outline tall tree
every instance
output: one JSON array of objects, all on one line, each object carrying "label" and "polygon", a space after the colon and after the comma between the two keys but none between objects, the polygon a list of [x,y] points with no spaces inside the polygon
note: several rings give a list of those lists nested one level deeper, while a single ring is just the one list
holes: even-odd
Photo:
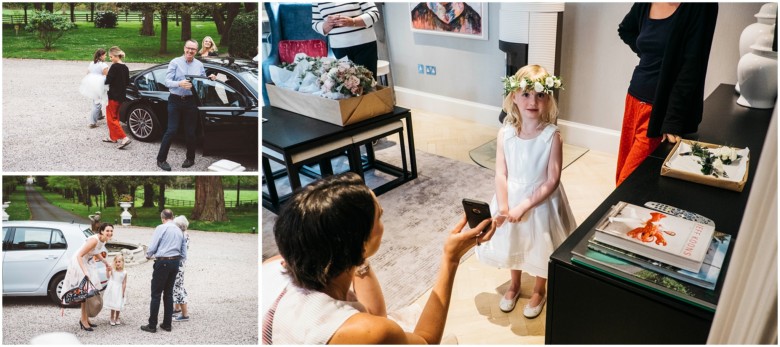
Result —
[{"label": "tall tree", "polygon": [[152,3],[126,3],[126,9],[134,11],[138,11],[142,13],[143,19],[141,31],[140,35],[145,36],[155,36],[154,27],[154,13],[157,9],[156,4]]},{"label": "tall tree", "polygon": [[240,13],[241,3],[215,3],[211,4],[211,14],[217,27],[217,31],[221,36],[219,46],[228,46],[230,42],[229,31],[236,16]]},{"label": "tall tree", "polygon": [[178,12],[181,16],[181,34],[180,39],[182,42],[188,40],[192,38],[192,24],[191,26],[192,11],[189,6],[181,6]]},{"label": "tall tree", "polygon": [[93,1],[91,4],[90,2],[90,17],[89,21],[94,22],[95,4]]},{"label": "tall tree", "polygon": [[154,207],[154,200],[155,196],[154,185],[152,182],[147,182],[143,184],[144,190],[144,201],[142,207]]},{"label": "tall tree", "polygon": [[74,14],[75,7],[77,3],[71,3],[73,2],[69,3],[68,4],[70,12],[70,18],[71,22],[75,23],[75,12]]},{"label": "tall tree", "polygon": [[164,5],[160,10],[160,22],[161,20],[160,32],[161,36],[159,54],[167,54],[167,44],[168,22],[168,10]]},{"label": "tall tree", "polygon": [[196,176],[195,201],[195,205],[191,217],[192,220],[210,221],[227,221],[222,181],[219,176]]},{"label": "tall tree", "polygon": [[44,7],[46,11],[53,13],[54,13],[54,3],[44,3]]}]

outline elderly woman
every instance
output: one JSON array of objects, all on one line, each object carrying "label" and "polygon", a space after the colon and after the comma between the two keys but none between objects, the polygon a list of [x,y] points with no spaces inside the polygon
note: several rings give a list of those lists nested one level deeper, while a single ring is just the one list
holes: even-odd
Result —
[{"label": "elderly woman", "polygon": [[[179,269],[174,284],[173,296],[174,304],[174,314],[173,321],[178,322],[188,321],[189,319],[187,304],[187,292],[183,283],[183,277],[185,266],[185,261],[183,258],[180,262]],[[180,228],[184,235],[187,248],[188,250],[190,238],[187,231],[189,223],[186,217],[181,215],[174,218],[173,222]]]},{"label": "elderly woman", "polygon": [[[94,259],[95,257],[105,264],[107,275],[111,270],[111,266],[101,253],[101,251],[108,240],[113,237],[113,224],[102,223],[98,229],[97,233],[87,238],[85,242],[79,250],[73,257],[70,262],[63,281],[63,289],[60,295],[62,295],[71,289],[78,287],[85,276],[97,288],[100,284],[100,279],[98,275],[97,269],[94,265]],[[81,314],[79,323],[81,330],[92,331],[97,326],[89,321],[85,303],[81,303]]]},{"label": "elderly woman", "polygon": [[461,231],[466,223],[465,215],[452,230],[445,242],[440,271],[430,297],[413,332],[406,332],[396,323],[386,317],[386,309],[382,292],[375,274],[365,259],[376,253],[380,245],[384,229],[381,219],[383,210],[373,193],[355,173],[347,173],[316,182],[299,190],[285,206],[274,226],[274,233],[281,257],[270,258],[263,266],[263,344],[419,344],[440,342],[446,320],[455,275],[461,256],[478,243],[491,239],[496,226],[488,218],[474,229]]}]

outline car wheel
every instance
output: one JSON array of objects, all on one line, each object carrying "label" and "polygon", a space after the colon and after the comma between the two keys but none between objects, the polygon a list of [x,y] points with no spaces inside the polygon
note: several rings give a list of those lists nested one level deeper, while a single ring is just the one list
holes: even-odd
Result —
[{"label": "car wheel", "polygon": [[80,304],[68,305],[62,305],[61,302],[60,295],[63,291],[63,285],[66,272],[61,272],[54,276],[50,282],[48,288],[48,297],[55,303],[61,306],[68,307],[75,307]]},{"label": "car wheel", "polygon": [[141,104],[130,105],[127,111],[127,124],[132,136],[140,141],[149,142],[157,139],[160,135],[162,131],[161,126],[156,115],[148,106]]}]

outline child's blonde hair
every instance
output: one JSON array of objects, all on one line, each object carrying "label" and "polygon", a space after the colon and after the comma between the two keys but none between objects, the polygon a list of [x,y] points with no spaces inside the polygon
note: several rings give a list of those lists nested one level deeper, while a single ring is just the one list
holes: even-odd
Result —
[{"label": "child's blonde hair", "polygon": [[[502,106],[507,115],[504,120],[504,124],[511,125],[517,128],[518,132],[522,127],[522,120],[519,109],[513,101],[515,93],[524,93],[525,91],[519,89],[508,94],[504,99]],[[533,81],[544,77],[548,75],[548,71],[539,65],[526,65],[518,70],[514,76],[517,80],[521,80],[526,77]],[[540,121],[547,124],[556,124],[558,113],[557,103],[553,94],[548,94],[545,99],[547,103],[546,112],[540,115]]]},{"label": "child's blonde hair", "polygon": [[118,46],[114,46],[109,49],[109,54],[115,56],[119,57],[120,59],[124,59],[125,57],[125,52],[123,52]]},{"label": "child's blonde hair", "polygon": [[117,254],[113,259],[113,264],[114,270],[119,270],[117,267],[117,261],[118,259],[122,259],[122,269],[120,270],[124,270],[125,262],[123,255],[120,253],[121,254]]}]

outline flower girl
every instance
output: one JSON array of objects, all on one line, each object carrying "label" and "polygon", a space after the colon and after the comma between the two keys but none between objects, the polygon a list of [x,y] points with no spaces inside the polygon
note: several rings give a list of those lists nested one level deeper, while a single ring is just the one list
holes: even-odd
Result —
[{"label": "flower girl", "polygon": [[120,311],[123,309],[125,301],[125,292],[127,281],[127,274],[124,268],[124,259],[122,255],[118,254],[113,258],[114,271],[112,271],[104,294],[104,307],[111,310],[110,326],[122,324],[119,318]]},{"label": "flower girl", "polygon": [[107,93],[107,89],[105,85],[105,76],[108,71],[108,66],[105,62],[106,52],[104,48],[98,48],[93,55],[93,60],[88,67],[87,74],[82,80],[80,85],[79,92],[92,101],[92,109],[88,118],[90,128],[97,128],[97,122],[101,117],[101,113],[105,114],[104,110],[108,102]]}]

